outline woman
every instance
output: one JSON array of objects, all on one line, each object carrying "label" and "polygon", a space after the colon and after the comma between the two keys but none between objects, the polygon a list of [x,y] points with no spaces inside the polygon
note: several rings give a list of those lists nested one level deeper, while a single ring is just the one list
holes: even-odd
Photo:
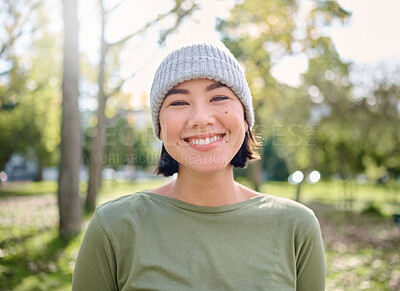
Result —
[{"label": "woman", "polygon": [[157,172],[167,177],[177,173],[176,179],[155,189],[119,198],[98,207],[86,232],[77,260],[73,280],[73,290],[302,290],[309,291],[324,290],[325,271],[323,247],[319,224],[312,211],[302,205],[287,199],[257,193],[235,182],[233,175],[233,167],[245,167],[248,161],[258,157],[252,148],[254,143],[251,131],[254,121],[251,96],[245,77],[237,61],[227,49],[205,44],[196,44],[184,47],[169,54],[160,65],[155,75],[151,92],[151,107],[154,133],[162,142],[162,150]]}]

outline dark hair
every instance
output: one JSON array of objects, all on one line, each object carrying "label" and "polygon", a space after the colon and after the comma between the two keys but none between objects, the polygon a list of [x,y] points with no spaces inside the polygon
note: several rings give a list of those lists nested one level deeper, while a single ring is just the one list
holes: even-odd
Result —
[{"label": "dark hair", "polygon": [[[237,168],[245,168],[250,160],[255,160],[261,159],[259,155],[255,150],[256,147],[259,146],[259,142],[257,140],[257,136],[255,139],[253,135],[250,131],[245,133],[245,137],[240,149],[233,158],[230,163],[232,165]],[[160,157],[155,173],[158,175],[162,175],[168,177],[178,172],[178,162],[170,156],[163,145],[162,146]]]}]

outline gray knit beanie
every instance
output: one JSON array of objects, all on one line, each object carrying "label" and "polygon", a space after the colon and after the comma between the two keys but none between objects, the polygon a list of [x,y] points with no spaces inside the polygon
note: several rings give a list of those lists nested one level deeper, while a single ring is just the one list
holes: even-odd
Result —
[{"label": "gray knit beanie", "polygon": [[229,87],[243,104],[246,119],[250,129],[254,126],[254,115],[251,95],[244,73],[241,69],[240,65],[228,49],[223,50],[215,46],[207,44],[193,44],[195,45],[186,46],[172,52],[163,60],[157,70],[153,80],[150,96],[150,101],[153,127],[153,131],[156,137],[160,138],[159,112],[166,94],[175,86],[185,81],[196,79],[210,79],[221,82]]}]

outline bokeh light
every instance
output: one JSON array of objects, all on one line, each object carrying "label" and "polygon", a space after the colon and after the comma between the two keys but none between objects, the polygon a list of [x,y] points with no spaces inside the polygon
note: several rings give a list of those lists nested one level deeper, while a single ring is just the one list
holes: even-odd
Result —
[{"label": "bokeh light", "polygon": [[320,180],[321,176],[319,172],[315,170],[313,171],[307,175],[307,179],[306,177],[307,183],[314,184],[318,182]]},{"label": "bokeh light", "polygon": [[298,184],[302,182],[304,178],[304,174],[300,171],[298,170],[296,171],[292,174],[289,176],[288,180],[290,184]]},{"label": "bokeh light", "polygon": [[1,172],[0,173],[0,182],[4,182],[3,183],[7,181],[8,177],[7,173],[3,171]]}]

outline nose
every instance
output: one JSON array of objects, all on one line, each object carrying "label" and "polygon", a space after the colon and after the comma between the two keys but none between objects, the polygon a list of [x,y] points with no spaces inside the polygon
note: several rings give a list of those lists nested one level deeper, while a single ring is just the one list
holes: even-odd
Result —
[{"label": "nose", "polygon": [[194,105],[192,111],[191,110],[191,115],[188,121],[188,127],[191,128],[204,128],[208,126],[212,126],[215,122],[214,114],[213,114],[212,110],[205,105]]}]

